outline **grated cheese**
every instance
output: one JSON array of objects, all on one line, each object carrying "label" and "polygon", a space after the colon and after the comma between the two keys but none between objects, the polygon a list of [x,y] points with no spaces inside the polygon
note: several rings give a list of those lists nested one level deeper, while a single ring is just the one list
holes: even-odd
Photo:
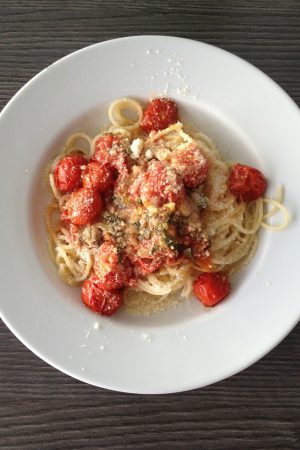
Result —
[{"label": "grated cheese", "polygon": [[145,152],[145,155],[146,159],[150,160],[153,156],[153,152],[149,149]]},{"label": "grated cheese", "polygon": [[133,159],[138,159],[140,156],[143,149],[144,143],[142,139],[138,138],[137,138],[133,140],[130,147],[132,154],[133,155],[131,155]]}]

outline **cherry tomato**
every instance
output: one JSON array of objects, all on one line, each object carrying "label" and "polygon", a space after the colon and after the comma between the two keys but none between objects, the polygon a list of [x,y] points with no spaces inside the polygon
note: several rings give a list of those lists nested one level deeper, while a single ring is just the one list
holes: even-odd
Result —
[{"label": "cherry tomato", "polygon": [[101,288],[90,279],[84,280],[82,287],[82,299],[86,306],[90,308],[90,309],[103,315],[109,316],[115,313],[121,306],[123,302],[123,294],[121,290],[114,290],[108,291]]},{"label": "cherry tomato", "polygon": [[220,272],[211,272],[209,273],[204,273],[200,274],[194,282],[193,286],[193,290],[196,297],[206,306],[213,306],[217,304],[229,294],[230,290],[230,285],[226,275]]},{"label": "cherry tomato", "polygon": [[95,274],[94,282],[102,289],[106,290],[110,290],[119,289],[123,287],[134,287],[137,283],[137,279],[133,272],[131,268],[127,267],[118,267],[118,269],[114,271],[114,270],[109,271],[106,273],[104,273],[99,276]]},{"label": "cherry tomato", "polygon": [[105,273],[99,274],[98,270],[97,273],[97,280],[96,284],[102,289],[107,290],[121,289],[120,288],[124,287],[125,283],[125,275],[123,271],[116,271],[112,270]]},{"label": "cherry tomato", "polygon": [[128,167],[129,167],[128,157],[126,155],[123,151],[119,151],[121,152],[117,153],[111,157],[110,164],[114,172],[116,172],[117,177],[114,178],[116,178],[121,176],[126,175],[129,173]]},{"label": "cherry tomato", "polygon": [[206,181],[208,172],[208,163],[206,158],[196,144],[191,144],[186,148],[180,150],[176,150],[172,156],[172,161],[171,159],[172,166],[176,171],[183,179],[184,185],[189,188],[194,189]]},{"label": "cherry tomato", "polygon": [[103,204],[102,199],[99,193],[92,189],[84,188],[79,189],[79,190],[72,192],[63,209],[61,216],[61,220],[65,221],[70,222],[75,225],[85,225],[91,223],[97,219],[101,213],[103,208]]},{"label": "cherry tomato", "polygon": [[84,166],[88,163],[87,159],[82,156],[76,155],[70,155],[63,157],[55,167],[53,175],[56,187],[63,193],[67,193],[79,188],[81,185],[81,180],[82,166]]},{"label": "cherry tomato", "polygon": [[105,242],[100,245],[95,258],[95,263],[97,266],[97,270],[101,273],[116,269],[118,265],[119,261],[118,253],[117,248],[113,243]]},{"label": "cherry tomato", "polygon": [[95,144],[95,149],[94,154],[92,157],[92,159],[97,161],[101,164],[105,164],[109,162],[109,152],[111,149],[113,145],[119,144],[120,140],[118,137],[111,134],[105,134],[100,137],[97,140]]},{"label": "cherry tomato", "polygon": [[184,198],[185,192],[183,184],[181,179],[171,167],[166,166],[160,161],[153,160],[149,166],[146,172],[140,174],[129,188],[128,192],[134,201],[141,200],[145,206],[151,205],[158,206],[168,202],[176,202],[181,200]]},{"label": "cherry tomato", "polygon": [[263,174],[259,170],[249,166],[239,164],[235,164],[233,167],[229,177],[228,186],[230,191],[237,199],[245,202],[249,202],[257,199],[263,195],[267,187],[267,182]]},{"label": "cherry tomato", "polygon": [[83,187],[96,189],[100,193],[107,191],[111,187],[113,183],[113,177],[112,172],[107,165],[102,165],[96,161],[91,161],[87,166],[85,170],[82,175],[82,179]]},{"label": "cherry tomato", "polygon": [[95,269],[95,277],[94,282],[100,287],[107,290],[117,289],[134,284],[134,280],[132,268],[128,260],[125,260],[119,256],[117,249],[113,244],[107,243],[103,243],[99,248],[95,258],[94,271]]},{"label": "cherry tomato", "polygon": [[142,275],[143,276],[154,272],[158,270],[161,266],[163,262],[162,259],[141,258],[136,258],[134,262],[135,266],[136,266],[138,275]]},{"label": "cherry tomato", "polygon": [[134,268],[132,262],[128,256],[124,257],[122,263],[124,267],[125,273],[125,284],[124,282],[125,287],[134,287],[136,286],[138,282],[138,278],[136,272],[135,274]]},{"label": "cherry tomato", "polygon": [[176,103],[171,100],[167,98],[158,98],[151,101],[146,108],[144,112],[141,124],[141,128],[146,132],[155,131],[161,130],[166,128],[172,124],[176,123],[178,119],[177,108]]},{"label": "cherry tomato", "polygon": [[137,273],[136,275],[132,269],[130,276],[129,275],[126,279],[125,286],[128,287],[136,287],[138,283],[138,278]]},{"label": "cherry tomato", "polygon": [[124,150],[122,146],[121,140],[121,136],[117,135],[108,134],[104,134],[96,141],[94,154],[91,159],[98,162],[102,165],[106,164],[110,168],[116,170],[118,175],[128,174],[128,159]]}]

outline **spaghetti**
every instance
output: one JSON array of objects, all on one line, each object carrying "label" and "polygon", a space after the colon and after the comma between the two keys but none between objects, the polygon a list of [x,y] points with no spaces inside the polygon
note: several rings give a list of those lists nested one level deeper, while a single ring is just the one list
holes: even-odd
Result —
[{"label": "spaghetti", "polygon": [[[61,152],[49,166],[49,183],[54,197],[47,208],[46,219],[49,236],[49,251],[58,268],[58,272],[63,281],[71,285],[83,284],[82,298],[85,304],[95,311],[109,315],[117,310],[124,300],[125,308],[132,313],[147,314],[166,309],[178,302],[178,292],[184,299],[193,292],[206,306],[213,306],[228,294],[230,276],[249,263],[256,251],[258,244],[258,232],[261,227],[279,231],[288,225],[289,215],[284,205],[282,189],[278,190],[276,199],[263,198],[267,181],[257,169],[224,161],[210,138],[201,133],[186,133],[177,116],[177,106],[170,99],[155,99],[143,110],[138,102],[127,98],[114,101],[109,108],[110,127],[93,138],[84,133],[76,133],[70,136]],[[284,221],[277,226],[266,222],[280,210]],[[265,206],[273,208],[265,212]]]}]

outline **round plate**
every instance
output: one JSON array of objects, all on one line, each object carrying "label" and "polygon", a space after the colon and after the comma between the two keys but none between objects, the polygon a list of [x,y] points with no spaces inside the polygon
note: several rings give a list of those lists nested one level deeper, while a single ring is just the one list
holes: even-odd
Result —
[{"label": "round plate", "polygon": [[[16,336],[37,355],[56,368],[82,381],[114,390],[137,393],[167,393],[201,387],[225,378],[249,366],[271,349],[295,326],[300,316],[300,278],[297,270],[299,250],[299,218],[296,214],[300,189],[299,165],[300,117],[298,108],[282,89],[260,71],[232,54],[206,44],[178,38],[157,36],[140,36],[109,41],[86,48],[61,59],[40,73],[21,89],[3,110],[0,117],[1,179],[1,311],[3,320]],[[259,249],[253,261],[234,281],[231,296],[215,308],[206,309],[194,300],[184,302],[176,309],[148,317],[131,317],[121,312],[109,319],[96,315],[82,305],[79,289],[71,288],[61,282],[47,252],[44,212],[49,197],[45,180],[46,163],[57,154],[69,134],[82,129],[93,135],[108,122],[107,107],[113,99],[126,96],[146,100],[149,95],[168,95],[178,102],[181,119],[190,123],[213,138],[226,158],[255,165],[261,169],[269,180],[268,196],[274,195],[276,185],[283,184],[286,192],[285,203],[294,217],[288,228],[281,232],[262,231]]]}]

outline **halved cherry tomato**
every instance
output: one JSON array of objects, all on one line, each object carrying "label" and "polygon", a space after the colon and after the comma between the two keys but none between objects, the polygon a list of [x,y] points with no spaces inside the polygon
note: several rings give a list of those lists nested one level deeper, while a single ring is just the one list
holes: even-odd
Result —
[{"label": "halved cherry tomato", "polygon": [[121,140],[121,136],[109,134],[105,134],[98,138],[95,144],[95,150],[91,160],[99,162],[102,165],[106,164],[110,168],[115,169],[119,175],[128,174],[128,159],[124,150],[122,146]]},{"label": "halved cherry tomato", "polygon": [[184,198],[185,192],[183,184],[180,178],[172,168],[167,166],[162,162],[153,159],[146,172],[140,174],[129,188],[128,192],[134,201],[140,199],[145,206],[151,205],[160,206],[165,203],[170,202],[176,202]]},{"label": "halved cherry tomato", "polygon": [[161,266],[163,262],[162,258],[157,259],[145,258],[136,258],[134,262],[135,265],[137,269],[136,270],[138,274],[143,276],[154,272],[158,270]]},{"label": "halved cherry tomato", "polygon": [[53,175],[56,187],[62,192],[67,193],[79,188],[81,185],[81,180],[82,166],[84,166],[88,163],[87,159],[82,156],[78,155],[70,155],[63,157],[55,167]]},{"label": "halved cherry tomato", "polygon": [[116,246],[112,243],[108,242],[105,242],[101,244],[99,248],[96,256],[96,260],[99,266],[99,270],[104,271],[111,270],[116,268],[119,262],[118,251]]},{"label": "halved cherry tomato", "polygon": [[230,191],[237,199],[245,202],[249,202],[257,199],[263,195],[267,187],[267,182],[263,174],[259,170],[249,166],[239,164],[235,164],[233,167],[229,177],[228,186]]},{"label": "halved cherry tomato", "polygon": [[94,266],[95,274],[93,280],[97,285],[103,289],[109,290],[118,289],[125,286],[131,286],[135,285],[135,278],[133,275],[133,271],[128,259],[121,259],[118,254],[117,249],[113,244],[107,243],[101,244],[95,257],[95,262]]},{"label": "halved cherry tomato", "polygon": [[123,286],[128,287],[136,287],[138,283],[138,277],[136,273],[134,272],[133,268],[130,268],[130,272],[128,269],[128,273],[126,276],[125,285]]},{"label": "halved cherry tomato", "polygon": [[224,273],[218,272],[212,272],[208,273],[203,273],[198,276],[194,283],[193,288],[194,293],[197,298],[206,306],[213,306],[217,304],[229,294],[230,290],[230,285],[227,277]]},{"label": "halved cherry tomato", "polygon": [[61,216],[61,220],[65,221],[70,222],[75,225],[85,225],[91,223],[97,219],[101,213],[103,208],[103,204],[102,199],[99,193],[92,189],[84,188],[79,189],[79,190],[72,192],[63,209]]},{"label": "halved cherry tomato", "polygon": [[103,273],[99,274],[99,271],[96,271],[96,266],[95,268],[96,274],[93,276],[95,277],[93,280],[100,288],[106,290],[110,290],[119,289],[125,286],[125,281],[126,279],[124,271],[120,270],[111,270],[105,273]]},{"label": "halved cherry tomato", "polygon": [[199,147],[195,144],[190,144],[188,147],[181,149],[175,151],[172,155],[171,163],[173,167],[176,171],[183,179],[184,185],[189,188],[194,189],[206,181],[208,173],[208,163],[206,157],[202,153]]},{"label": "halved cherry tomato", "polygon": [[146,108],[144,112],[141,124],[141,128],[146,132],[155,131],[161,130],[166,128],[172,124],[177,122],[178,118],[177,109],[177,104],[168,98],[158,98],[151,101]]},{"label": "halved cherry tomato", "polygon": [[95,150],[92,159],[97,161],[101,164],[105,164],[109,162],[109,150],[111,150],[112,146],[120,143],[120,138],[111,134],[105,134],[100,137],[97,140],[95,144]]},{"label": "halved cherry tomato", "polygon": [[101,288],[90,279],[84,280],[82,287],[82,299],[86,306],[88,306],[90,309],[103,315],[109,316],[115,313],[121,306],[123,302],[123,294],[121,290],[114,290],[108,291]]},{"label": "halved cherry tomato", "polygon": [[113,182],[113,177],[112,172],[107,165],[102,165],[96,161],[91,161],[87,166],[85,170],[82,175],[82,179],[83,187],[96,189],[99,193],[105,192],[112,186]]}]

